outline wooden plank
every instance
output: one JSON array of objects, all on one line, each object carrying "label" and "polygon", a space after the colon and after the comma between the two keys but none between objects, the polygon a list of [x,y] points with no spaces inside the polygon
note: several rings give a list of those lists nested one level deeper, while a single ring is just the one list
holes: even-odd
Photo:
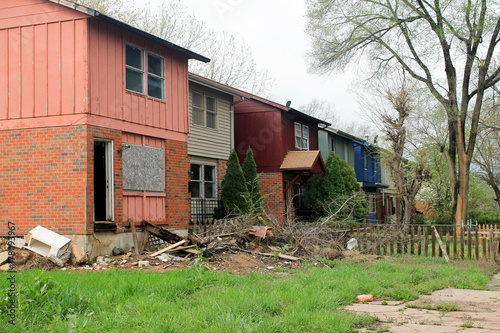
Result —
[{"label": "wooden plank", "polygon": [[424,253],[427,258],[428,255],[428,237],[427,226],[424,226],[423,229],[424,245]]},{"label": "wooden plank", "polygon": [[132,233],[134,245],[135,253],[138,254],[139,254],[139,249],[137,235],[135,224],[134,220],[130,220],[130,226]]},{"label": "wooden plank", "polygon": [[417,250],[417,254],[420,256],[422,252],[422,235],[421,228],[419,225],[417,228],[417,246],[418,246]]},{"label": "wooden plank", "polygon": [[438,232],[436,228],[434,226],[434,234],[442,251],[447,262],[449,263],[450,260],[442,242]]},{"label": "wooden plank", "polygon": [[456,226],[453,226],[453,258],[456,259],[457,259],[457,230]]},{"label": "wooden plank", "polygon": [[[435,235],[437,235],[433,232],[431,232],[431,239],[432,253],[431,253],[433,258],[434,257],[436,256],[436,252],[435,245],[436,239]],[[431,227],[434,228],[434,226]]]},{"label": "wooden plank", "polygon": [[410,253],[413,255],[415,253],[414,248],[414,230],[413,226],[410,225],[409,227],[410,229]]},{"label": "wooden plank", "polygon": [[476,260],[479,260],[479,237],[478,230],[476,230],[475,233],[475,256]]},{"label": "wooden plank", "polygon": [[145,247],[148,242],[150,234],[148,231],[145,231],[145,238],[144,238],[140,248],[140,253],[144,252]]},{"label": "wooden plank", "polygon": [[482,240],[482,248],[483,256],[483,260],[488,260],[487,253],[487,249],[486,238],[483,237],[481,240]]},{"label": "wooden plank", "polygon": [[187,240],[182,240],[163,249],[153,253],[154,254],[150,254],[150,257],[154,257],[158,255],[176,247],[185,243],[186,241]]},{"label": "wooden plank", "polygon": [[472,259],[472,243],[471,232],[471,228],[468,227],[467,230],[467,240],[468,250],[467,248],[468,255],[468,259]]},{"label": "wooden plank", "polygon": [[461,248],[460,254],[460,258],[463,259],[464,259],[465,255],[465,245],[464,230],[459,230],[460,238],[460,250]]},{"label": "wooden plank", "polygon": [[489,258],[490,256],[490,261],[494,261],[495,257],[495,248],[494,243],[495,243],[493,230],[494,229],[490,228],[489,233],[489,249],[490,253]]}]

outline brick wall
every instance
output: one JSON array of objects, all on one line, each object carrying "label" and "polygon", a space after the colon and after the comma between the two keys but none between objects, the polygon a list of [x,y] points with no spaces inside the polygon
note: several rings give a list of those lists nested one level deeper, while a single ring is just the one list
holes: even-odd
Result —
[{"label": "brick wall", "polygon": [[[93,228],[87,221],[92,221],[93,209],[93,172],[91,166],[94,136],[116,140],[120,136],[109,131],[80,126],[59,127],[0,131],[0,235],[6,235],[5,221],[13,221],[16,225],[16,235],[23,235],[39,224],[61,234],[84,234],[91,233]],[[115,162],[115,173],[121,172],[121,164]],[[118,205],[115,215],[120,216],[120,206]],[[115,186],[121,187],[121,182],[117,179]]]},{"label": "brick wall", "polygon": [[165,169],[165,173],[166,213],[166,219],[167,227],[178,229],[187,229],[189,225],[190,215],[190,204],[188,188],[190,164],[190,159],[187,153],[187,142],[171,141],[167,140],[165,153],[166,157]]},{"label": "brick wall", "polygon": [[264,206],[266,213],[273,216],[280,221],[284,220],[285,212],[285,207],[283,191],[283,174],[280,172],[276,173],[259,173],[259,183],[264,202]]},{"label": "brick wall", "polygon": [[[225,176],[227,169],[227,160],[218,160],[217,163],[217,173],[218,189],[222,188],[221,187],[221,183],[223,179]],[[218,191],[218,197],[220,200],[220,191]]]}]

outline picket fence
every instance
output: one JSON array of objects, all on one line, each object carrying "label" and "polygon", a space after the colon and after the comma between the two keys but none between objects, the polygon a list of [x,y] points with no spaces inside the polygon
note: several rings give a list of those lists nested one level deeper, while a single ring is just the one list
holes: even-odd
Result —
[{"label": "picket fence", "polygon": [[368,226],[364,225],[351,228],[349,237],[356,239],[360,252],[382,255],[409,254],[422,256],[441,257],[452,259],[495,260],[500,250],[500,232],[496,225],[463,226],[459,225],[411,225],[406,227],[398,225],[380,225]]}]

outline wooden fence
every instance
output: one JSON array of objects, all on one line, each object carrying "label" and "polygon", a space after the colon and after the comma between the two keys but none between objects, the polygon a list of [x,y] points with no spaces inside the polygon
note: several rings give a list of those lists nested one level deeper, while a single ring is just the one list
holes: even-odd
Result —
[{"label": "wooden fence", "polygon": [[500,250],[500,232],[496,226],[468,226],[446,225],[413,225],[404,227],[399,225],[378,225],[374,226],[360,226],[351,228],[349,237],[357,239],[359,250],[364,253],[371,253],[380,255],[409,254],[456,259],[495,260]]}]

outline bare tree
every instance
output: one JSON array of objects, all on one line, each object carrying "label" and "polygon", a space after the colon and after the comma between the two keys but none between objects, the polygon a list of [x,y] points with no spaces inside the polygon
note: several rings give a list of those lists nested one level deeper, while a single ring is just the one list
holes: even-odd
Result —
[{"label": "bare tree", "polygon": [[396,187],[397,195],[401,198],[402,204],[402,225],[411,225],[416,197],[423,183],[429,176],[429,171],[425,164],[424,157],[421,150],[416,156],[416,160],[410,161],[403,158],[407,136],[407,132],[405,122],[409,117],[411,112],[414,111],[411,102],[411,97],[404,83],[399,90],[394,93],[389,90],[387,92],[387,99],[391,104],[394,112],[380,114],[380,118],[383,126],[382,130],[391,146],[391,150],[387,160]]},{"label": "bare tree", "polygon": [[298,110],[319,119],[324,120],[332,124],[332,127],[337,128],[339,124],[339,120],[335,110],[335,105],[325,100],[322,100],[315,98],[306,104],[299,106]]},{"label": "bare tree", "polygon": [[321,72],[342,69],[355,58],[368,57],[376,74],[401,68],[416,81],[426,87],[447,113],[448,144],[443,151],[446,155],[452,195],[454,219],[457,224],[461,224],[466,220],[469,184],[470,168],[476,144],[479,123],[484,96],[500,79],[500,70],[497,46],[500,41],[500,6],[496,0],[344,0],[308,0],[308,32],[313,39],[312,67]]},{"label": "bare tree", "polygon": [[137,8],[132,0],[71,0],[97,10],[105,14],[120,20],[130,25],[201,54],[211,59],[211,63],[205,64],[194,61],[190,62],[190,71],[221,83],[266,97],[274,82],[266,70],[258,68],[249,46],[242,42],[237,42],[233,36],[223,32],[216,32],[208,28],[205,23],[196,18],[195,14],[189,12],[184,4],[178,0],[166,0],[155,8],[148,4],[142,8]]},{"label": "bare tree", "polygon": [[480,168],[479,175],[480,179],[486,182],[492,189],[495,195],[495,200],[500,207],[500,156],[498,150],[500,146],[500,117],[498,107],[499,106],[493,105],[488,111],[485,118],[480,127],[480,132],[478,135],[478,144],[476,153],[474,156],[474,163]]}]

